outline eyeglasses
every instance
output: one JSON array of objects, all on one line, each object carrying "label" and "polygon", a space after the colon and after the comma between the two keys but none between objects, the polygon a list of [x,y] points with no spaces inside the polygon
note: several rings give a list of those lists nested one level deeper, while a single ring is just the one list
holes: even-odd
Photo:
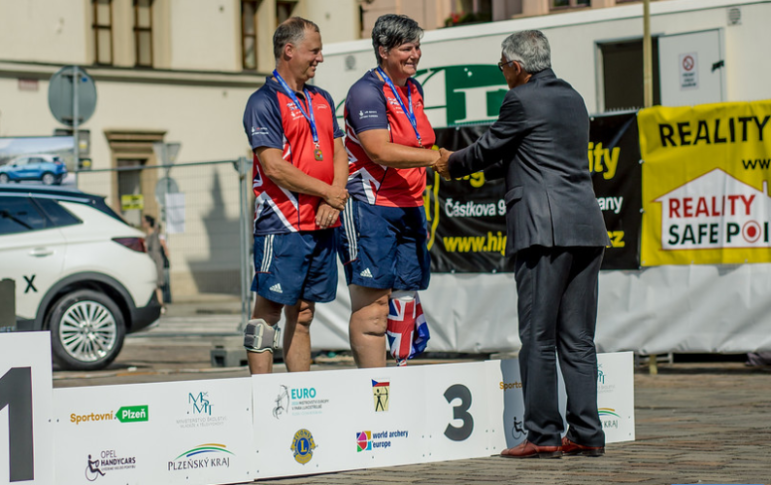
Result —
[{"label": "eyeglasses", "polygon": [[510,61],[499,62],[497,65],[500,71],[502,72],[503,70],[503,66],[506,65],[510,67],[511,67],[514,62],[518,62],[514,60],[512,60]]}]

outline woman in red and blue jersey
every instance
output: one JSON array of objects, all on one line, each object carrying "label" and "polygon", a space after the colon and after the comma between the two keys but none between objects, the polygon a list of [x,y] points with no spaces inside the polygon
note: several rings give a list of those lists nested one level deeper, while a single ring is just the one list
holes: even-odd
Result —
[{"label": "woman in red and blue jersey", "polygon": [[[426,168],[439,160],[438,151],[434,150],[435,134],[424,111],[423,91],[421,85],[413,79],[421,56],[420,41],[423,31],[415,21],[406,16],[389,14],[380,17],[373,28],[372,39],[378,67],[369,71],[349,89],[345,105],[346,146],[349,157],[349,174],[347,187],[350,197],[343,214],[338,251],[343,262],[351,297],[350,341],[357,367],[385,367],[384,343],[389,317],[389,296],[395,317],[403,320],[417,317],[417,291],[428,288],[430,273],[430,259],[427,247],[427,232],[423,196],[426,185]],[[392,353],[402,364],[414,340],[408,335],[396,336],[389,330]],[[404,337],[400,347],[408,349],[399,356],[398,348],[400,337]]]}]

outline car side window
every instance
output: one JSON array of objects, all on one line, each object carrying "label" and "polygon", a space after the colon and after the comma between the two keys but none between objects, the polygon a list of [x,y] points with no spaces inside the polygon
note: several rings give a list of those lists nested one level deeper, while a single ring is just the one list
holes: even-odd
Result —
[{"label": "car side window", "polygon": [[48,218],[50,222],[46,227],[60,227],[74,225],[82,223],[82,221],[72,214],[55,200],[42,198],[35,198],[35,202],[41,208],[43,212]]},{"label": "car side window", "polygon": [[0,235],[20,233],[38,230],[45,229],[47,225],[46,219],[38,210],[30,199],[26,197],[6,197],[0,196]]}]

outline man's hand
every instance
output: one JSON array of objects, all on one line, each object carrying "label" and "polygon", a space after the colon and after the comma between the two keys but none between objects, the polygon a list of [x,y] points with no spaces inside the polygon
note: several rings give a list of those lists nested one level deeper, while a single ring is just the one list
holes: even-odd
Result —
[{"label": "man's hand", "polygon": [[328,190],[326,196],[325,194],[324,200],[329,206],[340,211],[344,209],[349,195],[347,189],[331,186]]},{"label": "man's hand", "polygon": [[338,220],[340,211],[332,207],[326,202],[321,200],[317,209],[316,224],[322,228],[322,229],[326,229],[330,227]]},{"label": "man's hand", "polygon": [[441,147],[439,151],[440,156],[439,160],[435,162],[432,168],[441,176],[446,180],[451,180],[449,169],[449,158],[452,152]]}]

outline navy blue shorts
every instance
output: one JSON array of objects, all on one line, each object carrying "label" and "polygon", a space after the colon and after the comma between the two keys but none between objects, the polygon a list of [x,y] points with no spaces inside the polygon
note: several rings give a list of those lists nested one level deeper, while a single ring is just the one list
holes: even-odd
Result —
[{"label": "navy blue shorts", "polygon": [[350,198],[341,216],[344,225],[338,228],[338,253],[344,266],[347,283],[375,289],[423,290],[428,287],[430,276],[430,258],[427,246],[427,231],[425,211],[423,207],[396,208],[372,205]]},{"label": "navy blue shorts", "polygon": [[309,231],[258,236],[254,236],[254,261],[256,274],[251,289],[266,299],[285,305],[295,305],[299,299],[311,302],[328,302],[335,299],[337,284],[336,241],[334,228],[325,230]]}]

